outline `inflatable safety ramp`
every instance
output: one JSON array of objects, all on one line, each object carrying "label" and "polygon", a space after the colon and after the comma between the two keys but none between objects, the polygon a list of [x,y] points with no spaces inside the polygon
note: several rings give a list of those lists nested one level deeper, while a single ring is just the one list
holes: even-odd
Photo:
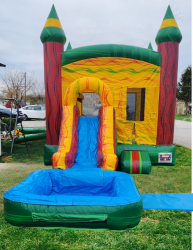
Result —
[{"label": "inflatable safety ramp", "polygon": [[122,172],[125,172],[131,174],[150,174],[151,172],[152,165],[151,162],[149,155],[150,154],[146,151],[139,151],[123,150],[121,153],[119,163],[119,167]]},{"label": "inflatable safety ramp", "polygon": [[54,227],[73,228],[123,230],[136,227],[139,223],[142,215],[142,200],[133,180],[131,176],[125,173],[110,171],[103,171],[99,169],[80,171],[71,169],[62,170],[56,169],[52,169],[38,170],[29,175],[26,179],[8,191],[4,195],[4,212],[6,221],[14,226],[37,227]]},{"label": "inflatable safety ramp", "polygon": [[100,168],[110,170],[116,170],[117,165],[118,161],[116,154],[115,123],[115,114],[114,110],[112,106],[102,107],[99,110],[99,117],[89,117],[83,116],[79,117],[79,111],[76,106],[70,105],[72,106],[64,106],[63,111],[61,128],[58,151],[52,155],[52,162],[53,168],[58,168],[62,169],[74,167],[74,162],[76,166],[80,165],[79,167],[83,168],[91,163],[92,167]]}]

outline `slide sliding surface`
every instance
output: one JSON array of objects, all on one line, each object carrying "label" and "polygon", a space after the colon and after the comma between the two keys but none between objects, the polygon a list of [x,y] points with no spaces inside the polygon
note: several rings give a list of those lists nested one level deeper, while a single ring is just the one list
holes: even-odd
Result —
[{"label": "slide sliding surface", "polygon": [[115,153],[115,116],[114,111],[112,106],[105,107],[101,107],[99,113],[99,117],[89,117],[85,116],[79,117],[79,112],[77,107],[69,106],[63,106],[63,113],[59,144],[58,151],[52,156],[52,160],[53,168],[59,168],[63,169],[72,167],[81,169],[84,168],[100,168],[110,170],[116,170],[117,162],[118,162],[117,157]]}]

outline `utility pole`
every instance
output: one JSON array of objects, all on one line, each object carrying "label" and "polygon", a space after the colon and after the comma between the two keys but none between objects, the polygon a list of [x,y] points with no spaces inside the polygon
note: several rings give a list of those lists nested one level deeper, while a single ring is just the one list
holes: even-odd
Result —
[{"label": "utility pole", "polygon": [[[1,150],[1,117],[0,119],[0,157],[2,153]],[[3,64],[1,63],[0,63],[0,67],[5,67],[7,66]]]},{"label": "utility pole", "polygon": [[24,73],[25,75],[25,107],[26,105],[26,72]]}]

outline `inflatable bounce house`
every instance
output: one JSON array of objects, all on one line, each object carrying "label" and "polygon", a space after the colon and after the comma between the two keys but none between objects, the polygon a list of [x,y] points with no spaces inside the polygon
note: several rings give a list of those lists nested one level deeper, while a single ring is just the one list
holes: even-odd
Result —
[{"label": "inflatable bounce house", "polygon": [[[99,143],[97,157],[99,157],[99,149],[105,155],[107,151],[111,155],[105,159],[114,161],[114,166],[104,162],[103,168],[109,168],[115,170],[118,161],[118,169],[128,173],[150,173],[151,167],[145,165],[148,161],[150,165],[160,165],[175,166],[176,156],[176,150],[173,142],[175,111],[178,62],[178,49],[182,36],[170,8],[168,8],[163,21],[156,37],[156,42],[158,46],[158,51],[153,51],[150,43],[149,48],[142,48],[126,45],[109,44],[88,46],[72,49],[70,43],[64,53],[64,47],[66,37],[53,5],[40,37],[44,47],[45,88],[46,92],[46,115],[47,145],[45,145],[45,165],[50,165],[54,167],[71,168],[76,154],[78,140],[77,130],[78,120],[87,122],[82,115],[82,101],[85,93],[97,93],[101,100],[102,107],[99,113]],[[64,147],[66,153],[59,157]],[[85,123],[85,129],[91,129]],[[60,144],[58,153],[51,157],[58,149]]]},{"label": "inflatable bounce house", "polygon": [[[46,123],[47,143],[44,149],[44,157],[45,165],[52,165],[54,169],[39,170],[34,172],[26,179],[5,193],[5,217],[8,222],[17,226],[50,227],[81,228],[124,230],[135,227],[139,224],[142,214],[142,210],[148,207],[145,195],[140,195],[130,174],[150,174],[152,165],[160,165],[175,166],[176,156],[176,150],[173,144],[174,124],[178,62],[178,49],[182,36],[170,8],[168,8],[163,21],[156,37],[158,52],[152,50],[151,43],[148,48],[142,48],[126,45],[109,44],[88,46],[72,49],[70,42],[65,52],[64,47],[66,38],[54,6],[53,6],[41,34],[41,38],[44,48],[44,61],[46,104]],[[95,93],[100,96],[101,106],[97,117],[82,116],[82,102],[84,98],[84,93]],[[151,197],[151,201],[156,199]]]}]

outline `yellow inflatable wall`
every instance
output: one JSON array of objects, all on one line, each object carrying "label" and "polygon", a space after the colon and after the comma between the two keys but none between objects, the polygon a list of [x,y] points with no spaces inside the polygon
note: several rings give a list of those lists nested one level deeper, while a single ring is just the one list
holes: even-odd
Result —
[{"label": "yellow inflatable wall", "polygon": [[[85,77],[94,77],[103,81],[111,91],[113,96],[113,104],[116,114],[116,120],[117,138],[119,143],[132,144],[134,123],[135,125],[135,142],[138,144],[143,144],[156,145],[157,133],[158,106],[159,102],[160,67],[143,61],[125,58],[107,57],[102,57],[96,58],[82,60],[63,66],[62,67],[62,87],[63,105],[65,102],[65,94],[70,84],[77,79]],[[130,89],[139,89],[141,88],[145,88],[145,98],[144,121],[131,121],[127,120],[126,110],[127,98],[127,94]],[[85,88],[83,92],[95,92]],[[78,95],[78,85],[75,87]]]}]

